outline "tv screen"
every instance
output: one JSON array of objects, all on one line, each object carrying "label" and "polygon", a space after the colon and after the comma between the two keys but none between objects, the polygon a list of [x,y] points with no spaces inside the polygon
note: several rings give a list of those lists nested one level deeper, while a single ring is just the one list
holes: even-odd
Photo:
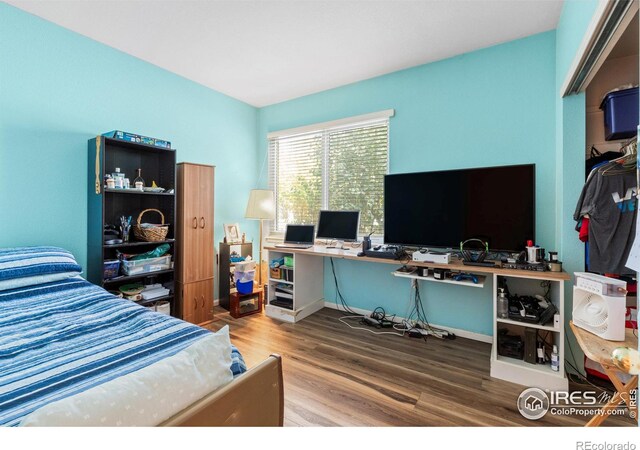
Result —
[{"label": "tv screen", "polygon": [[333,211],[321,210],[319,216],[317,234],[316,238],[323,239],[331,239],[347,241],[356,241],[358,237],[359,215],[359,211]]},{"label": "tv screen", "polygon": [[384,243],[418,247],[459,248],[460,242],[472,238],[478,238],[489,243],[489,249],[500,251],[522,251],[528,239],[535,240],[535,165],[522,165],[386,175],[384,185],[385,198],[384,205]]}]

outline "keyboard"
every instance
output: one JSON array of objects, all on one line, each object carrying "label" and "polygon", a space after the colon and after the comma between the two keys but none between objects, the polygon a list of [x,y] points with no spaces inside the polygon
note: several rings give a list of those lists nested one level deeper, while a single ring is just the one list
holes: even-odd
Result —
[{"label": "keyboard", "polygon": [[313,245],[297,244],[278,244],[274,246],[277,248],[283,248],[302,249],[308,249],[313,247]]},{"label": "keyboard", "polygon": [[467,261],[463,261],[464,266],[465,265],[474,266],[494,267],[496,267],[496,264],[493,262],[488,261],[479,262]]}]

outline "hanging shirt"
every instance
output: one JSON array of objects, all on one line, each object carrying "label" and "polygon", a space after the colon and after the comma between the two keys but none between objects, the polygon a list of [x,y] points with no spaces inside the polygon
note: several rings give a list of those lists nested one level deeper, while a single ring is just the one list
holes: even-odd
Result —
[{"label": "hanging shirt", "polygon": [[625,267],[627,259],[635,234],[636,208],[637,204],[636,193],[636,176],[635,171],[621,172],[616,168],[604,175],[599,171],[589,178],[578,203],[575,216],[581,217],[589,214],[589,271],[604,273],[628,274],[634,271]]}]

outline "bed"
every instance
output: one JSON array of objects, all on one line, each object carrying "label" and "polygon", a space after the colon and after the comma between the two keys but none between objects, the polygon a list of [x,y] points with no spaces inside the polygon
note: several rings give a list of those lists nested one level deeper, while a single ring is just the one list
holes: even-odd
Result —
[{"label": "bed", "polygon": [[31,247],[0,250],[0,425],[73,426],[163,425],[168,426],[281,426],[283,419],[282,359],[275,354],[248,371],[238,349],[230,344],[227,327],[215,333],[172,317],[151,311],[128,300],[119,298],[81,278],[81,270],[69,252],[53,247]]}]

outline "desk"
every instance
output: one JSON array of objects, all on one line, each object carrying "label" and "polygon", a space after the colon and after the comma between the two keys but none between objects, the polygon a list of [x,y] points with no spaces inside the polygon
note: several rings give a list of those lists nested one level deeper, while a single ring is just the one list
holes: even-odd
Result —
[{"label": "desk", "polygon": [[[552,280],[560,280],[567,281],[571,279],[568,273],[564,272],[544,272],[528,271],[512,269],[504,269],[499,267],[469,266],[464,265],[461,260],[453,259],[450,264],[427,263],[410,261],[405,264],[418,267],[443,268],[455,271],[468,272],[476,274],[492,274],[509,276],[524,277],[529,279]],[[398,260],[394,260],[364,256],[358,258],[357,253],[361,251],[360,247],[348,250],[338,249],[329,249],[322,245],[316,245],[308,249],[303,249],[281,248],[270,246],[264,247],[265,250],[279,252],[300,254],[325,257],[332,257],[338,259],[345,259],[388,264],[398,266],[405,262]]]},{"label": "desk", "polygon": [[[530,364],[520,360],[499,355],[496,341],[492,340],[491,376],[527,386],[560,390],[569,388],[564,369],[564,282],[571,279],[567,272],[540,272],[480,266],[467,266],[457,259],[448,264],[428,263],[409,261],[408,265],[419,267],[440,268],[493,278],[493,336],[498,336],[498,329],[508,329],[511,334],[524,336],[525,328],[532,328],[552,337],[551,341],[558,346],[560,358],[560,369],[557,373],[551,370],[550,364]],[[269,252],[268,260],[292,256],[294,263],[292,280],[285,281],[270,278],[265,309],[266,314],[270,317],[292,323],[299,321],[326,306],[335,308],[334,303],[324,303],[323,262],[324,257],[391,265],[390,273],[405,278],[414,278],[420,281],[479,288],[485,288],[483,283],[474,284],[468,281],[456,282],[452,280],[441,281],[416,275],[395,273],[397,267],[403,265],[404,261],[367,257],[358,257],[359,248],[347,250],[341,249],[329,249],[320,244],[308,249],[285,248],[269,246],[264,248]],[[560,315],[559,326],[532,324],[497,317],[497,291],[498,281],[503,278],[509,280],[509,285],[515,287],[514,292],[523,295],[542,294],[540,281],[551,281],[551,298]],[[282,283],[293,287],[293,309],[286,309],[269,304],[274,299],[277,285]],[[478,288],[469,291],[479,292]]]},{"label": "desk", "polygon": [[637,403],[630,404],[630,392],[638,387],[638,375],[633,376],[626,384],[621,381],[619,374],[623,373],[616,367],[612,361],[611,355],[614,349],[618,347],[626,347],[637,349],[638,345],[638,340],[631,329],[627,329],[624,342],[609,341],[601,338],[585,330],[574,325],[571,320],[570,326],[580,347],[588,358],[602,365],[607,375],[616,388],[616,392],[609,402],[585,425],[588,427],[593,427],[598,426],[608,417],[607,412],[616,408],[623,402],[627,404],[631,412],[631,417],[637,421]]}]

